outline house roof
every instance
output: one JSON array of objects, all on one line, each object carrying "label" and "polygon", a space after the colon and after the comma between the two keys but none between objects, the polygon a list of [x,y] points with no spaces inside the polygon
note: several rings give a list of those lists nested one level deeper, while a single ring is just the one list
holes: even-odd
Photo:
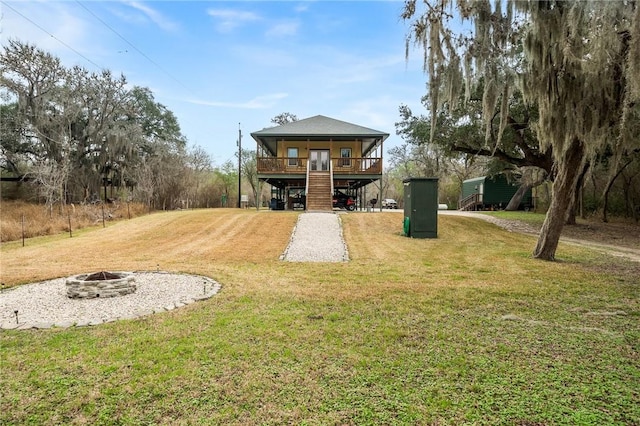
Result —
[{"label": "house roof", "polygon": [[252,137],[271,136],[327,136],[378,137],[387,138],[389,134],[354,124],[339,120],[320,115],[265,129],[251,133]]},{"label": "house roof", "polygon": [[370,150],[386,139],[390,134],[321,115],[317,115],[312,117],[265,129],[250,133],[253,138],[274,153],[277,140],[287,139],[290,140],[326,140],[330,139],[337,140],[348,140],[359,139],[363,141],[365,150]]}]

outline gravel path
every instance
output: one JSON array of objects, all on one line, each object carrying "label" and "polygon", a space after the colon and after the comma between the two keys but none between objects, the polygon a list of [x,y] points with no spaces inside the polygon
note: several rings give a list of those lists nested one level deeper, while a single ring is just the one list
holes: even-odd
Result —
[{"label": "gravel path", "polygon": [[65,282],[66,278],[62,278],[5,289],[0,294],[0,329],[23,329],[96,325],[121,319],[132,319],[181,307],[199,300],[210,298],[220,290],[220,284],[206,277],[182,274],[174,274],[162,272],[136,272],[135,276],[137,289],[135,293],[117,297],[85,299],[71,299],[66,296]]},{"label": "gravel path", "polygon": [[314,212],[300,214],[296,225],[293,230],[291,239],[287,248],[280,259],[291,262],[343,262],[348,261],[348,251],[342,233],[342,226],[339,214],[331,213],[323,213]]}]

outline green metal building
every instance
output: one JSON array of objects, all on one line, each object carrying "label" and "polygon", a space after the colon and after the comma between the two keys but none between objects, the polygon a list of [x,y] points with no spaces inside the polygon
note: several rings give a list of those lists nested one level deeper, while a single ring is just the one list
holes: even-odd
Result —
[{"label": "green metal building", "polygon": [[[463,181],[461,198],[458,204],[459,210],[500,210],[505,208],[520,186],[515,182],[508,182],[505,176],[500,174],[493,176],[486,176],[470,179]],[[519,209],[528,209],[532,208],[532,193],[529,189],[522,200]]]}]

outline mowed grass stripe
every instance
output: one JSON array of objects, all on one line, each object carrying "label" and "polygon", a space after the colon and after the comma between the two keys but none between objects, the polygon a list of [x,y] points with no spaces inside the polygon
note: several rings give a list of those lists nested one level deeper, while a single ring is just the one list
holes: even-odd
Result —
[{"label": "mowed grass stripe", "polygon": [[154,270],[159,266],[163,270],[188,272],[208,270],[213,262],[253,261],[276,260],[286,247],[298,214],[271,214],[267,212],[243,211],[228,209],[208,209],[207,210],[179,211],[154,214],[113,224],[104,229],[98,228],[87,230],[72,238],[64,235],[36,238],[29,240],[25,248],[19,242],[3,243],[2,248],[2,281],[8,286],[15,284],[75,274],[81,272],[107,269],[116,270]]}]

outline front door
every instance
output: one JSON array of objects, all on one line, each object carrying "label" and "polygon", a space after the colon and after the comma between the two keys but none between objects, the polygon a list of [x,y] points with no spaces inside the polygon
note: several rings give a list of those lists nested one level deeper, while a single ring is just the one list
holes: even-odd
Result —
[{"label": "front door", "polygon": [[330,162],[329,154],[329,150],[310,150],[310,170],[315,171],[329,171],[329,160]]}]

